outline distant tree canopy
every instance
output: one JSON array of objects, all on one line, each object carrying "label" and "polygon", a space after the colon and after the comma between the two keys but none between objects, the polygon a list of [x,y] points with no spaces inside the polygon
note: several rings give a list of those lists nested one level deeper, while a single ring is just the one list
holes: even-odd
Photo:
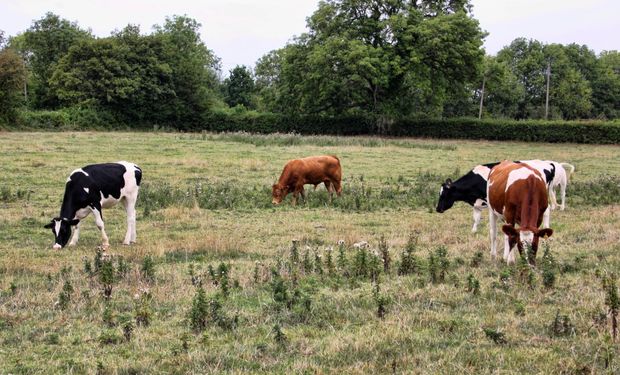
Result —
[{"label": "distant tree canopy", "polygon": [[249,109],[254,108],[254,101],[255,85],[251,70],[247,67],[238,65],[230,71],[229,77],[224,81],[225,91],[225,101],[230,107],[234,107],[241,105]]},{"label": "distant tree canopy", "polygon": [[22,91],[26,77],[26,72],[23,61],[13,48],[7,48],[4,32],[0,30],[0,121],[7,122],[14,121],[16,114],[16,108],[23,102]]},{"label": "distant tree canopy", "polygon": [[408,115],[416,113],[441,116],[447,109],[449,101],[464,95],[471,96],[468,89],[478,77],[484,53],[481,48],[483,35],[476,20],[468,15],[468,1],[427,1],[415,2],[392,0],[331,0],[319,3],[319,8],[308,20],[309,32],[295,39],[292,43],[259,59],[256,68],[256,76],[262,104],[267,111],[340,114],[360,111],[383,114]]},{"label": "distant tree canopy", "polygon": [[493,56],[486,56],[482,46],[485,35],[472,15],[470,0],[324,0],[307,20],[308,32],[296,37],[288,44],[261,57],[253,68],[237,65],[224,80],[220,75],[220,61],[200,38],[198,21],[186,16],[172,16],[145,35],[138,26],[130,25],[103,38],[93,36],[91,32],[55,14],[47,13],[24,32],[8,39],[0,32],[0,122],[14,122],[21,106],[31,109],[74,109],[90,111],[123,124],[158,124],[192,130],[215,111],[255,111],[287,114],[340,115],[371,115],[383,118],[410,117],[444,118],[477,115],[483,93],[482,116],[488,118],[539,119],[545,116],[546,78],[547,65],[551,67],[549,119],[620,118],[620,56],[618,51],[605,51],[598,56],[585,45],[544,44],[539,41],[517,38]]}]

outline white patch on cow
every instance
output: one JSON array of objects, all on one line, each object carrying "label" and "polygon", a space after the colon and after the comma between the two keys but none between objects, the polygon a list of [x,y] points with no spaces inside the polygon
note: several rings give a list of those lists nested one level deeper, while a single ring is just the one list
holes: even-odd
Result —
[{"label": "white patch on cow", "polygon": [[76,219],[81,220],[88,216],[91,211],[90,207],[84,207],[86,208],[79,209],[76,213],[74,217],[74,219]]},{"label": "white patch on cow", "polygon": [[85,187],[82,189],[87,193],[89,193],[89,188]]},{"label": "white patch on cow", "polygon": [[111,195],[107,197],[104,196],[103,192],[100,192],[101,196],[101,198],[100,203],[102,208],[108,208],[112,207],[118,203],[119,201],[120,200],[115,198]]},{"label": "white patch on cow", "polygon": [[487,167],[482,165],[477,165],[472,171],[472,172],[481,176],[485,181],[488,180],[489,175],[490,171],[490,168]]},{"label": "white patch on cow", "polygon": [[443,192],[444,188],[443,190],[443,186],[441,186],[440,189],[439,195],[441,196]]},{"label": "white patch on cow", "polygon": [[533,241],[534,237],[534,233],[531,231],[520,231],[520,240],[523,245],[524,249],[524,250],[531,246],[532,246]]},{"label": "white patch on cow", "polygon": [[55,229],[55,235],[57,236],[59,233],[61,225],[61,221],[59,220],[55,220],[55,226],[54,231]]},{"label": "white patch on cow", "polygon": [[525,167],[521,167],[510,172],[507,181],[505,191],[509,191],[508,190],[513,183],[519,180],[526,179],[530,176],[534,176],[537,178],[542,180],[542,178],[531,170]]}]

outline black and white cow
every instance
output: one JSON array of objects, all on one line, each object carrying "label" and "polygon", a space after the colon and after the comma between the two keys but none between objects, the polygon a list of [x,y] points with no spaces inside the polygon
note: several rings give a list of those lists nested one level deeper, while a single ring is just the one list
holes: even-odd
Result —
[{"label": "black and white cow", "polygon": [[[542,173],[544,172],[547,184],[550,201],[549,209],[556,209],[558,206],[555,188],[559,186],[562,202],[559,206],[561,211],[565,209],[565,203],[566,189],[569,176],[574,172],[575,168],[573,165],[549,160],[531,160],[526,162]],[[547,173],[548,170],[553,170],[552,174]]]},{"label": "black and white cow", "polygon": [[480,222],[482,210],[487,206],[487,182],[489,173],[492,168],[500,163],[498,162],[478,165],[462,177],[453,182],[451,179],[447,179],[442,185],[440,189],[440,195],[436,210],[438,213],[442,213],[451,208],[456,201],[463,201],[473,206],[473,213],[474,223],[471,231],[475,233]]},{"label": "black and white cow", "polygon": [[[477,165],[465,175],[453,182],[451,179],[447,179],[442,185],[440,189],[440,195],[436,211],[442,213],[453,206],[456,201],[463,201],[473,206],[473,215],[474,223],[472,228],[472,232],[476,232],[481,219],[482,210],[487,207],[487,182],[490,170],[500,162]],[[556,175],[556,167],[557,163],[549,161],[535,160],[529,160],[525,161],[515,161],[515,163],[526,163],[539,171],[544,178],[549,192],[553,192],[552,184]],[[543,227],[548,229],[550,216],[548,212],[544,218]]]},{"label": "black and white cow", "polygon": [[[104,223],[102,217],[102,208],[108,208],[116,205],[119,201],[123,201],[127,214],[127,231],[123,244],[128,245],[136,242],[136,215],[135,206],[138,196],[139,188],[142,176],[142,170],[135,164],[124,161],[120,162],[88,165],[72,172],[67,180],[59,217],[55,217],[44,227],[51,229],[55,237],[54,249],[59,249],[63,247],[69,242],[69,246],[76,245],[78,241],[81,221],[92,212],[95,218],[95,222],[101,233],[104,249],[109,248],[109,241],[104,229]],[[71,226],[75,226],[75,232],[71,238]]]}]

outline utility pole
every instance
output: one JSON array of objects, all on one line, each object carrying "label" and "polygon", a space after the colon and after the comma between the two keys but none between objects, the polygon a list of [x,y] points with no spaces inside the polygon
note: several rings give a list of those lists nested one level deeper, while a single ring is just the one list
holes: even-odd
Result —
[{"label": "utility pole", "polygon": [[549,119],[548,118],[549,97],[550,77],[551,71],[550,67],[550,63],[549,61],[547,67],[546,71],[547,81],[546,92],[546,96],[545,115],[545,120]]},{"label": "utility pole", "polygon": [[485,87],[486,75],[483,75],[483,79],[481,92],[479,110],[479,114],[478,118],[481,119],[482,112],[483,106],[484,95]]},{"label": "utility pole", "polygon": [[24,93],[24,99],[27,104],[28,98],[27,86],[28,76],[28,71],[26,65],[26,61],[25,56],[21,56],[22,58],[23,67],[24,75],[24,87],[23,85]]}]

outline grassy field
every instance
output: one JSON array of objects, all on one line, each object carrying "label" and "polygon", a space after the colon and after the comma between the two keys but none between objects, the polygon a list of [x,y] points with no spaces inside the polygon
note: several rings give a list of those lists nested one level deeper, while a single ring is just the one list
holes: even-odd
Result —
[{"label": "grassy field", "polygon": [[[365,138],[148,133],[0,133],[0,373],[408,373],[432,374],[469,373],[620,373],[620,345],[612,340],[604,280],[620,269],[620,147],[614,146]],[[456,178],[483,161],[546,158],[576,165],[569,187],[565,212],[553,211],[550,223],[556,234],[546,242],[552,259],[538,255],[539,267],[506,266],[489,258],[487,214],[477,234],[471,234],[471,208],[461,202],[442,215],[434,212],[440,182],[449,177]],[[128,247],[120,245],[126,229],[124,211],[119,207],[103,211],[112,257],[100,259],[96,251],[101,239],[91,216],[85,220],[78,247],[52,251],[53,235],[42,226],[58,214],[66,178],[72,170],[88,163],[131,160],[143,168],[143,185],[138,205],[138,244]],[[317,154],[337,154],[343,165],[343,196],[329,206],[324,188],[309,192],[307,204],[271,207],[270,188],[288,159]],[[369,250],[354,249],[353,243],[368,240]],[[385,253],[392,260],[384,267]]]}]

